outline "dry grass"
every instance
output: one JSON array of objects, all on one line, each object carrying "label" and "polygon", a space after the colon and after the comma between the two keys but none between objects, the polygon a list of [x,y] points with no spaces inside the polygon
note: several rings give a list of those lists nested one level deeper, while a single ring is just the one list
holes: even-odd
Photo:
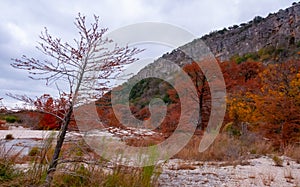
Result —
[{"label": "dry grass", "polygon": [[[62,163],[59,168],[54,177],[54,186],[99,186],[146,186],[154,186],[158,179],[159,173],[159,168],[155,166],[139,167],[129,167],[116,164],[108,162],[98,155],[91,150],[84,140],[78,140],[75,142],[69,142],[63,145],[61,158],[64,159],[59,162]],[[136,143],[139,142],[135,139]]]},{"label": "dry grass", "polygon": [[[148,187],[156,185],[160,172],[160,168],[157,166],[150,166],[141,168],[127,167],[111,163],[108,162],[93,155],[90,149],[81,141],[77,141],[73,143],[68,143],[64,146],[57,170],[55,174],[52,186],[92,186],[90,187],[97,186],[143,186]],[[42,185],[45,178],[48,165],[48,163],[53,153],[53,137],[48,137],[45,141],[43,147],[37,150],[30,156],[21,157],[17,155],[8,154],[8,150],[0,149],[0,186],[38,186]],[[25,171],[24,169],[20,170],[15,169],[16,165],[18,162],[29,164]]]},{"label": "dry grass", "polygon": [[186,160],[191,160],[212,161],[229,161],[231,162],[242,159],[246,159],[250,155],[265,155],[273,152],[271,144],[259,138],[252,134],[245,136],[238,137],[233,137],[225,133],[218,135],[214,142],[205,152],[199,153],[198,149],[201,138],[197,136],[193,136],[187,145],[178,153],[173,158],[178,158]]},{"label": "dry grass", "polygon": [[157,136],[139,137],[125,139],[125,143],[128,145],[138,147],[145,147],[159,144],[160,143],[165,140],[163,137],[159,136],[155,135]]},{"label": "dry grass", "polygon": [[92,165],[86,165],[78,163],[79,164],[73,164],[71,168],[60,170],[56,173],[54,177],[54,181],[53,185],[56,186],[92,186],[90,187],[97,186],[122,186],[126,187],[137,186],[155,186],[157,178],[159,174],[155,172],[155,168],[151,166],[152,167],[139,168],[119,166],[115,165],[114,167],[109,169],[105,167],[99,163],[99,165],[94,164]]},{"label": "dry grass", "polygon": [[0,182],[1,186],[13,186],[10,181],[15,180],[19,180],[23,173],[20,171],[15,170],[14,165],[14,164],[20,157],[20,152],[15,153],[13,149],[14,148],[9,148],[8,150],[2,142],[0,145]]},{"label": "dry grass", "polygon": [[294,177],[292,173],[292,170],[289,168],[288,168],[284,170],[284,177],[286,180],[286,182],[291,183],[293,183]]},{"label": "dry grass", "polygon": [[275,175],[270,173],[266,175],[262,175],[260,176],[262,183],[266,186],[271,186],[271,184],[275,179]]},{"label": "dry grass", "polygon": [[285,155],[293,159],[299,164],[300,164],[300,145],[289,145],[285,147],[284,152]]},{"label": "dry grass", "polygon": [[200,139],[201,141],[200,137],[196,136],[193,136],[186,146],[179,152],[173,157],[176,158],[187,160],[193,160],[198,158],[199,154],[198,147],[199,147]]}]

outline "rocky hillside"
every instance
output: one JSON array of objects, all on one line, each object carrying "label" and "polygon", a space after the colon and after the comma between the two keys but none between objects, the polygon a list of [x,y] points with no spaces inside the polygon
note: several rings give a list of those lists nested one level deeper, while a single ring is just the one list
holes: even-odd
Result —
[{"label": "rocky hillside", "polygon": [[[257,16],[251,21],[247,23],[243,23],[239,25],[235,25],[226,29],[214,32],[201,38],[209,46],[214,55],[222,61],[228,60],[235,55],[241,56],[248,53],[258,52],[260,50],[266,48],[274,47],[275,50],[282,49],[282,50],[290,48],[300,47],[300,3],[294,3],[291,7],[273,14],[271,13],[265,18]],[[284,60],[284,58],[280,60]]]},{"label": "rocky hillside", "polygon": [[159,75],[164,74],[164,76],[168,76],[169,70],[175,67],[166,61],[173,61],[181,67],[186,64],[192,62],[191,58],[186,55],[187,51],[191,52],[193,56],[198,58],[205,53],[207,53],[206,49],[203,44],[205,43],[216,58],[220,60],[221,62],[231,60],[240,63],[246,61],[259,61],[265,63],[273,63],[284,62],[288,60],[300,57],[300,2],[299,2],[284,10],[280,10],[276,13],[271,13],[265,18],[257,16],[250,22],[232,26],[219,31],[215,31],[176,49],[169,53],[163,55],[151,64],[140,71],[135,78],[141,78],[149,75],[156,77]]}]

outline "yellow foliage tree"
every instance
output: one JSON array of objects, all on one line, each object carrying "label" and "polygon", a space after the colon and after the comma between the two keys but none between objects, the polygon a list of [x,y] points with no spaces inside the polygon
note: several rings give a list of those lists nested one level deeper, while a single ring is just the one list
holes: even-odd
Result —
[{"label": "yellow foliage tree", "polygon": [[240,93],[235,95],[228,99],[228,110],[230,118],[236,123],[248,122],[254,124],[261,124],[264,129],[270,128],[269,129],[268,133],[273,134],[277,134],[277,138],[280,138],[280,143],[282,146],[287,143],[300,140],[299,136],[300,132],[300,64],[298,61],[292,61],[285,63],[268,65],[266,69],[259,74],[259,79],[261,87],[256,90],[247,91],[246,93]]}]

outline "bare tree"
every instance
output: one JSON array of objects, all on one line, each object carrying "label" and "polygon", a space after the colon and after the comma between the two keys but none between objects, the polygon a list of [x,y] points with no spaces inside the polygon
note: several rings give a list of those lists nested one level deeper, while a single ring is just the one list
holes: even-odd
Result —
[{"label": "bare tree", "polygon": [[[96,98],[102,95],[104,91],[110,88],[109,79],[115,78],[125,65],[132,63],[136,60],[133,56],[142,51],[135,48],[121,47],[115,44],[112,49],[105,47],[114,41],[103,37],[107,29],[99,29],[99,18],[94,15],[94,22],[87,28],[85,16],[78,15],[74,24],[79,31],[80,38],[72,45],[68,43],[63,43],[60,38],[55,38],[48,33],[47,28],[41,33],[40,37],[41,41],[37,47],[40,51],[53,60],[53,61],[30,58],[24,55],[21,59],[11,59],[15,62],[11,64],[14,68],[21,69],[28,71],[31,79],[40,80],[46,80],[46,85],[55,83],[60,95],[64,97],[68,95],[63,117],[53,114],[62,121],[60,132],[58,136],[56,145],[52,159],[50,162],[45,182],[45,186],[50,186],[58,163],[59,156],[72,115],[75,102],[79,98],[78,94],[79,90],[89,90],[93,89],[93,92],[87,92],[91,95],[84,95],[84,97]],[[23,95],[14,95],[10,94],[10,96],[30,104],[32,104],[35,100]],[[40,111],[48,113],[47,109],[39,108]],[[67,85],[68,89],[62,89],[62,87]],[[91,81],[96,88],[91,86]]]}]

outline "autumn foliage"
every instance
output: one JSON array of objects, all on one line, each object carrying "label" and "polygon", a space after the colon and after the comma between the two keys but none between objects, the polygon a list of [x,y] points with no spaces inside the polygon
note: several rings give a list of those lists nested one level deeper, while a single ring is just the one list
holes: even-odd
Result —
[{"label": "autumn foliage", "polygon": [[[67,99],[68,99],[66,94],[62,94],[62,97],[58,98],[54,98],[49,94],[43,94],[42,96],[35,98],[37,99],[33,101],[34,110],[26,111],[20,111],[15,114],[21,119],[21,120],[25,125],[29,126],[34,129],[60,129],[62,121],[62,119],[65,114],[68,104]],[[77,130],[76,124],[74,119],[72,118],[70,125],[70,130]]]},{"label": "autumn foliage", "polygon": [[[281,147],[294,142],[300,142],[300,65],[299,61],[290,61],[285,63],[265,65],[259,62],[244,62],[240,64],[231,61],[219,63],[226,83],[227,95],[227,110],[223,126],[224,128],[228,124],[232,124],[238,131],[242,131],[242,126],[246,126],[248,130],[272,141],[275,146]],[[161,80],[148,79],[140,83],[135,87],[130,95],[130,107],[132,115],[136,118],[143,121],[149,119],[150,115],[149,108],[149,102],[156,97],[160,97],[167,105],[167,114],[160,126],[154,130],[167,134],[166,137],[172,133],[176,128],[181,114],[180,101],[177,91],[168,83]],[[200,111],[197,132],[205,130],[208,122],[211,108],[211,97],[208,83],[203,73],[196,63],[191,63],[184,66],[183,69],[190,77],[194,84],[196,92],[193,96],[198,98]],[[63,116],[65,109],[67,99],[63,97],[56,100],[48,94],[44,94],[35,101],[35,106],[38,110],[42,109],[50,113],[45,112],[40,119],[38,124],[39,128],[50,129],[56,129],[60,127],[60,119],[50,114],[53,113],[59,116]],[[101,121],[107,126],[124,127],[116,117],[111,105],[110,91],[96,102],[98,114]],[[176,82],[177,86],[185,84],[178,79]],[[123,106],[121,102],[117,107],[122,110]],[[75,121],[73,121],[72,126],[76,126]],[[121,85],[118,89],[122,89]]]},{"label": "autumn foliage", "polygon": [[[219,63],[226,83],[227,95],[227,110],[223,126],[230,123],[237,129],[242,132],[242,125],[248,130],[272,141],[276,147],[282,146],[294,142],[300,142],[300,76],[299,61],[291,61],[280,64],[273,64],[265,65],[259,62],[244,62],[240,64],[231,61]],[[193,82],[196,89],[195,97],[198,97],[201,110],[199,117],[198,131],[205,130],[209,118],[211,107],[211,98],[208,83],[203,73],[196,63],[191,63],[184,66],[183,70],[187,72]],[[169,86],[166,90],[166,95],[161,96],[168,105],[168,111],[166,116],[160,127],[155,130],[168,134],[172,133],[176,129],[180,115],[180,100],[175,89]],[[107,95],[98,101],[98,112],[101,119],[109,126],[122,126],[115,117],[110,105],[110,94],[105,94]],[[148,107],[149,103],[145,102],[145,95],[140,95],[132,100],[135,102],[130,104],[132,113],[138,119],[143,120],[148,119],[150,114]],[[155,87],[150,83],[147,84],[143,83],[145,87],[139,86],[135,92],[140,91],[151,93],[150,88],[155,93]],[[176,80],[176,84],[185,84],[179,81]],[[159,81],[158,85],[163,85]]]},{"label": "autumn foliage", "polygon": [[[236,93],[231,92],[228,98],[228,114],[231,120],[238,126],[246,123],[252,130],[273,141],[275,145],[279,146],[282,148],[288,144],[300,141],[300,98],[299,100],[300,86],[299,80],[300,74],[300,66],[299,61],[292,61],[284,63],[268,65],[256,73],[256,75],[251,82],[251,84],[247,83],[242,85],[246,86],[242,89],[238,89]],[[255,83],[255,86],[250,85]]]}]

